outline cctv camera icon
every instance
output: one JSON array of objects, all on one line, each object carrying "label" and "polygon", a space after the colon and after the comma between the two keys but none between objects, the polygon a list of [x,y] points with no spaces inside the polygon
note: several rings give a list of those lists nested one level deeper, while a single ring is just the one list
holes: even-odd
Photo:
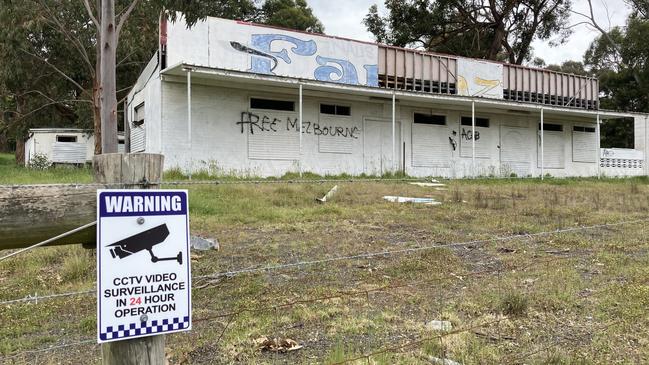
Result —
[{"label": "cctv camera icon", "polygon": [[182,252],[179,252],[177,256],[174,257],[160,258],[155,255],[152,250],[153,246],[160,244],[169,236],[169,231],[166,224],[163,224],[139,233],[106,246],[107,247],[114,247],[109,250],[114,259],[122,259],[136,253],[144,250],[148,251],[151,257],[151,261],[154,263],[161,261],[168,261],[173,260],[182,265]]}]

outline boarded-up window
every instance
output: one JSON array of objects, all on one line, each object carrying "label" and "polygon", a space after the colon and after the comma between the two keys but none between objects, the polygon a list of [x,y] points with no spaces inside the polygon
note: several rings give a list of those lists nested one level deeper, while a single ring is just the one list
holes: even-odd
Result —
[{"label": "boarded-up window", "polygon": [[[543,141],[543,161],[544,168],[553,168],[560,169],[565,168],[565,137],[563,131],[563,126],[559,124],[544,124]],[[539,130],[538,145],[537,167],[541,167],[541,143],[540,132]]]},{"label": "boarded-up window", "polygon": [[313,126],[313,131],[318,137],[318,151],[322,153],[352,154],[354,142],[357,141],[360,135],[360,129],[354,127],[352,119],[342,115],[337,117],[321,114],[319,118],[319,123]]},{"label": "boarded-up window", "polygon": [[[242,126],[250,126],[250,128],[244,127],[248,137],[248,157],[251,159],[270,160],[297,160],[299,157],[299,122],[297,116],[293,113],[248,112],[242,113]],[[253,127],[253,125],[259,126],[261,127]]]},{"label": "boarded-up window", "polygon": [[597,150],[597,139],[595,127],[573,126],[572,141],[572,153],[574,162],[597,162],[598,157]]},{"label": "boarded-up window", "polygon": [[142,152],[145,150],[146,142],[145,115],[145,106],[143,102],[134,108],[134,114],[133,121],[131,124],[130,134],[131,142],[131,152]]},{"label": "boarded-up window", "polygon": [[426,124],[412,124],[412,167],[419,167],[446,168],[450,166],[450,162],[452,150],[452,142],[449,138],[449,132],[447,128],[442,126]]},{"label": "boarded-up window", "polygon": [[490,158],[490,148],[493,144],[493,138],[491,135],[489,127],[491,121],[487,118],[475,118],[475,137],[473,134],[472,121],[472,117],[462,117],[460,129],[458,137],[460,140],[460,157],[471,158],[473,157],[473,141],[475,138],[475,158]]}]

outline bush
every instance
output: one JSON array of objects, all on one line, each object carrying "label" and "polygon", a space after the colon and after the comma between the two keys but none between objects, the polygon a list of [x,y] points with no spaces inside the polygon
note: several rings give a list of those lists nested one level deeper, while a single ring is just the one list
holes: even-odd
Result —
[{"label": "bush", "polygon": [[500,306],[502,311],[505,315],[514,316],[522,316],[527,313],[528,305],[528,301],[526,297],[518,293],[512,293],[507,294],[502,298]]},{"label": "bush", "polygon": [[41,153],[35,153],[31,158],[29,162],[29,167],[33,169],[41,170],[45,170],[52,166],[52,163],[45,154]]}]

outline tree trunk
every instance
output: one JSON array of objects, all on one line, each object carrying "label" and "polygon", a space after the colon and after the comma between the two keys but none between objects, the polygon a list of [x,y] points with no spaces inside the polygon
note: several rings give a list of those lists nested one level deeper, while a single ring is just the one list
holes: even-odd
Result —
[{"label": "tree trunk", "polygon": [[24,166],[26,162],[25,159],[25,143],[24,139],[22,135],[18,135],[17,137],[16,135],[16,142],[15,159],[17,164],[21,166]]},{"label": "tree trunk", "polygon": [[[94,154],[98,155],[102,153],[101,113],[101,106],[100,87],[97,80],[95,79],[93,89],[93,105],[92,107],[93,111],[94,133],[95,140],[94,141]],[[99,60],[97,62],[99,65]],[[99,69],[99,67],[96,68]]]},{"label": "tree trunk", "polygon": [[118,141],[117,136],[117,109],[116,86],[116,57],[117,37],[115,19],[115,0],[103,0],[101,12],[101,39],[100,95],[101,105],[100,103],[102,153],[116,153]]},{"label": "tree trunk", "polygon": [[6,131],[4,132],[0,132],[0,152],[9,152],[9,145],[8,141],[7,132]]}]

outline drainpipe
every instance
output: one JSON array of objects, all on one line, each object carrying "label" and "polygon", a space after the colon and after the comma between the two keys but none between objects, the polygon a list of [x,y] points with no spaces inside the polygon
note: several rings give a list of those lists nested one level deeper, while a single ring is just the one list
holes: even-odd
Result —
[{"label": "drainpipe", "polygon": [[601,114],[597,113],[596,120],[596,146],[597,156],[596,160],[597,164],[597,176],[599,180],[601,177],[601,140],[600,119],[600,115]]},{"label": "drainpipe", "polygon": [[192,177],[193,164],[192,147],[192,115],[191,108],[192,104],[191,99],[191,75],[192,69],[187,67],[187,114],[188,122],[187,127],[188,139],[189,169],[188,176],[190,181]]},{"label": "drainpipe", "polygon": [[544,108],[541,108],[541,122],[540,120],[541,128],[540,126],[541,131],[540,135],[541,141],[541,180],[544,180]]},{"label": "drainpipe", "polygon": [[302,167],[302,136],[303,114],[303,86],[300,82],[299,87],[299,154],[298,159],[299,175],[301,178],[303,174]]},{"label": "drainpipe", "polygon": [[395,172],[396,160],[395,151],[396,147],[395,136],[396,114],[395,110],[396,102],[396,98],[395,93],[393,90],[392,97],[392,163],[391,170]]},{"label": "drainpipe", "polygon": [[475,151],[475,136],[476,138],[475,129],[475,103],[476,102],[472,101],[472,151],[472,171],[474,179],[476,176]]}]

